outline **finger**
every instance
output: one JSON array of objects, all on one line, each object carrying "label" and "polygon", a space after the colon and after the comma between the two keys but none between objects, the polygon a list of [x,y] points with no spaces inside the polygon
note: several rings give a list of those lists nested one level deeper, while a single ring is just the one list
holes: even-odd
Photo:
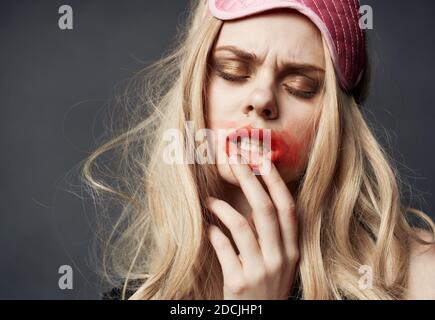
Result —
[{"label": "finger", "polygon": [[282,247],[278,219],[273,202],[261,184],[248,165],[243,163],[242,163],[240,159],[236,161],[230,161],[230,166],[234,175],[239,182],[240,186],[246,197],[253,211],[253,218],[262,252],[266,252],[271,255],[279,255]]},{"label": "finger", "polygon": [[239,281],[237,278],[243,275],[243,270],[240,259],[236,254],[232,245],[230,241],[222,231],[218,227],[214,225],[210,225],[208,229],[208,237],[212,245],[215,250],[217,256],[220,263],[225,283],[233,283]]},{"label": "finger", "polygon": [[206,202],[208,207],[229,230],[240,253],[240,256],[242,260],[242,267],[250,270],[259,266],[263,261],[261,251],[253,231],[247,220],[242,215],[226,202],[212,197],[208,197]]},{"label": "finger", "polygon": [[275,165],[271,162],[270,170],[262,172],[260,167],[261,176],[267,188],[277,210],[277,212],[283,245],[288,258],[293,257],[298,250],[298,229],[294,198],[278,171]]}]

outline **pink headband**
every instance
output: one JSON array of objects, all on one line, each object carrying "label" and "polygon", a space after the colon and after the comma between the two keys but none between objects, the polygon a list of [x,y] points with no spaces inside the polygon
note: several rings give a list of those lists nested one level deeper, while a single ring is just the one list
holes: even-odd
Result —
[{"label": "pink headband", "polygon": [[357,86],[362,77],[366,66],[365,35],[364,31],[359,27],[359,0],[208,0],[208,13],[221,20],[230,20],[248,16],[257,13],[277,8],[289,8],[297,10],[309,18],[318,28],[322,33],[325,38],[335,66],[341,85],[346,91],[350,91]]}]

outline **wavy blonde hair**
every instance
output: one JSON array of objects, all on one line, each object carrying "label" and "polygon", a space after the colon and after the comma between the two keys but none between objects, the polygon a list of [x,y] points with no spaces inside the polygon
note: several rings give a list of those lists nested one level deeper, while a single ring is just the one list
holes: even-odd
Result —
[{"label": "wavy blonde hair", "polygon": [[[105,194],[114,195],[121,212],[115,224],[107,231],[102,252],[103,273],[111,285],[118,285],[123,280],[122,298],[126,297],[127,287],[134,292],[129,299],[223,299],[223,279],[219,263],[205,232],[210,221],[219,224],[205,208],[203,201],[209,195],[217,196],[222,193],[220,178],[216,166],[195,164],[167,165],[160,159],[166,144],[162,139],[164,130],[175,128],[183,132],[185,121],[193,121],[196,129],[205,128],[204,114],[209,67],[209,56],[223,22],[213,17],[204,18],[206,1],[192,1],[186,25],[178,34],[175,47],[163,58],[136,75],[127,89],[133,88],[138,99],[134,100],[127,93],[125,104],[135,107],[129,114],[128,126],[102,145],[85,160],[81,176],[103,208],[109,206],[102,199]],[[302,178],[295,196],[299,222],[300,263],[297,278],[304,299],[400,299],[404,297],[408,275],[411,238],[423,244],[432,244],[420,238],[408,221],[406,214],[412,213],[423,220],[433,235],[435,230],[432,220],[422,212],[402,205],[396,170],[367,125],[354,96],[344,93],[338,85],[330,55],[323,39],[326,64],[326,77],[323,90],[323,103],[305,174]],[[111,184],[104,179],[108,177],[97,160],[111,152],[117,155],[117,169],[110,171]],[[359,286],[360,266],[372,267],[373,286],[363,289]],[[178,151],[184,154],[196,144],[185,135]]]}]

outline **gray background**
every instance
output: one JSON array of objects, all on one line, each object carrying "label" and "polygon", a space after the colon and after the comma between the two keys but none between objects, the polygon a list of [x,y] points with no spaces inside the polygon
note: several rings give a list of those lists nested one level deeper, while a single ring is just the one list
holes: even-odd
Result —
[{"label": "gray background", "polygon": [[[54,1],[3,0],[0,5],[0,107],[0,166],[1,170],[0,191],[0,299],[98,299],[100,287],[93,269],[90,246],[93,235],[93,209],[70,191],[71,187],[77,188],[77,165],[95,146],[95,140],[102,132],[101,113],[113,95],[115,87],[144,65],[159,58],[169,46],[175,34],[177,25],[182,22],[187,2],[178,0]],[[432,82],[434,69],[435,21],[431,15],[435,8],[435,3],[430,0],[417,0],[410,2],[392,0],[362,1],[373,6],[374,12],[374,29],[368,32],[371,46],[374,71],[373,91],[366,105],[366,113],[380,140],[394,157],[404,180],[414,187],[410,190],[406,189],[405,196],[412,204],[433,216],[434,202],[431,191],[435,188],[435,155],[433,148],[435,109],[433,105],[435,94]],[[57,27],[58,9],[61,4],[70,4],[74,11],[74,31],[62,31]],[[58,286],[58,267],[65,263],[74,268],[74,290],[60,290]]]}]

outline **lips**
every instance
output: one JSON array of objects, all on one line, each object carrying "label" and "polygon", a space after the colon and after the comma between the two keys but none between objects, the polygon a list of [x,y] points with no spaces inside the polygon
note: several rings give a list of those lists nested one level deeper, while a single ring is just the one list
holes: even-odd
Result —
[{"label": "lips", "polygon": [[280,135],[273,131],[269,130],[265,130],[262,128],[254,128],[250,126],[246,126],[236,130],[228,135],[226,139],[226,152],[229,157],[230,155],[230,143],[237,145],[239,150],[247,152],[255,153],[259,155],[271,151],[271,162],[277,163],[288,148],[286,144],[282,139]]}]

